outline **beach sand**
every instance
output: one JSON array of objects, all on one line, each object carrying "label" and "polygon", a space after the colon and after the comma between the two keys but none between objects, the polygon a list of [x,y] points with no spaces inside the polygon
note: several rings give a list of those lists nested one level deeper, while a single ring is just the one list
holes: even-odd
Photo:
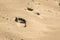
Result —
[{"label": "beach sand", "polygon": [[[60,0],[0,0],[0,40],[60,40]],[[25,22],[24,23],[18,22],[15,20],[17,18],[22,18],[22,20],[18,20],[20,21],[24,21],[23,20],[23,18]]]}]

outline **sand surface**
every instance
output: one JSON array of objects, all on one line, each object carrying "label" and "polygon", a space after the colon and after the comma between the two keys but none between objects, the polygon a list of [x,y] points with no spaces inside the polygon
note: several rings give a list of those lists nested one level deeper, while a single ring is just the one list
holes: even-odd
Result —
[{"label": "sand surface", "polygon": [[[60,3],[59,5],[60,1],[60,0],[0,0],[0,40],[60,40]],[[25,26],[25,22],[24,24],[22,23],[20,23],[15,21],[16,17],[19,18],[25,19],[26,23],[26,27],[23,26]],[[28,9],[29,8],[31,9]]]}]

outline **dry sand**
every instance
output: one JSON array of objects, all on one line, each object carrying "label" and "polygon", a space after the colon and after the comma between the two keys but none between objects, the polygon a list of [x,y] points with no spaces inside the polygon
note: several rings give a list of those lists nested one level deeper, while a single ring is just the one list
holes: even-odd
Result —
[{"label": "dry sand", "polygon": [[[60,3],[59,5],[60,1],[60,0],[0,0],[0,40],[60,40]],[[26,27],[24,27],[24,24],[17,22],[15,20],[16,16],[17,17],[25,19],[26,23]],[[27,9],[30,8],[32,9]]]}]

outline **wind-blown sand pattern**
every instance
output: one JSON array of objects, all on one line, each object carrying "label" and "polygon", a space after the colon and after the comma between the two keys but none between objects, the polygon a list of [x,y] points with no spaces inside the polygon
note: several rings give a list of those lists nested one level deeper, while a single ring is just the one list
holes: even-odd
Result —
[{"label": "wind-blown sand pattern", "polygon": [[[60,40],[60,0],[0,0],[0,40]],[[16,18],[20,18],[21,19],[16,19]]]}]

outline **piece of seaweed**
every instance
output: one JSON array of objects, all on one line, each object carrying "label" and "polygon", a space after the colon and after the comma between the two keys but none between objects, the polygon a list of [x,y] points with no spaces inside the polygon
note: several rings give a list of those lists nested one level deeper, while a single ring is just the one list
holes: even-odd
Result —
[{"label": "piece of seaweed", "polygon": [[28,7],[27,10],[29,11],[33,11],[33,9]]},{"label": "piece of seaweed", "polygon": [[16,16],[15,21],[16,22],[25,24],[24,28],[25,26],[26,28],[26,20],[22,18],[17,18]]},{"label": "piece of seaweed", "polygon": [[41,14],[37,12],[36,14],[39,15]]}]

